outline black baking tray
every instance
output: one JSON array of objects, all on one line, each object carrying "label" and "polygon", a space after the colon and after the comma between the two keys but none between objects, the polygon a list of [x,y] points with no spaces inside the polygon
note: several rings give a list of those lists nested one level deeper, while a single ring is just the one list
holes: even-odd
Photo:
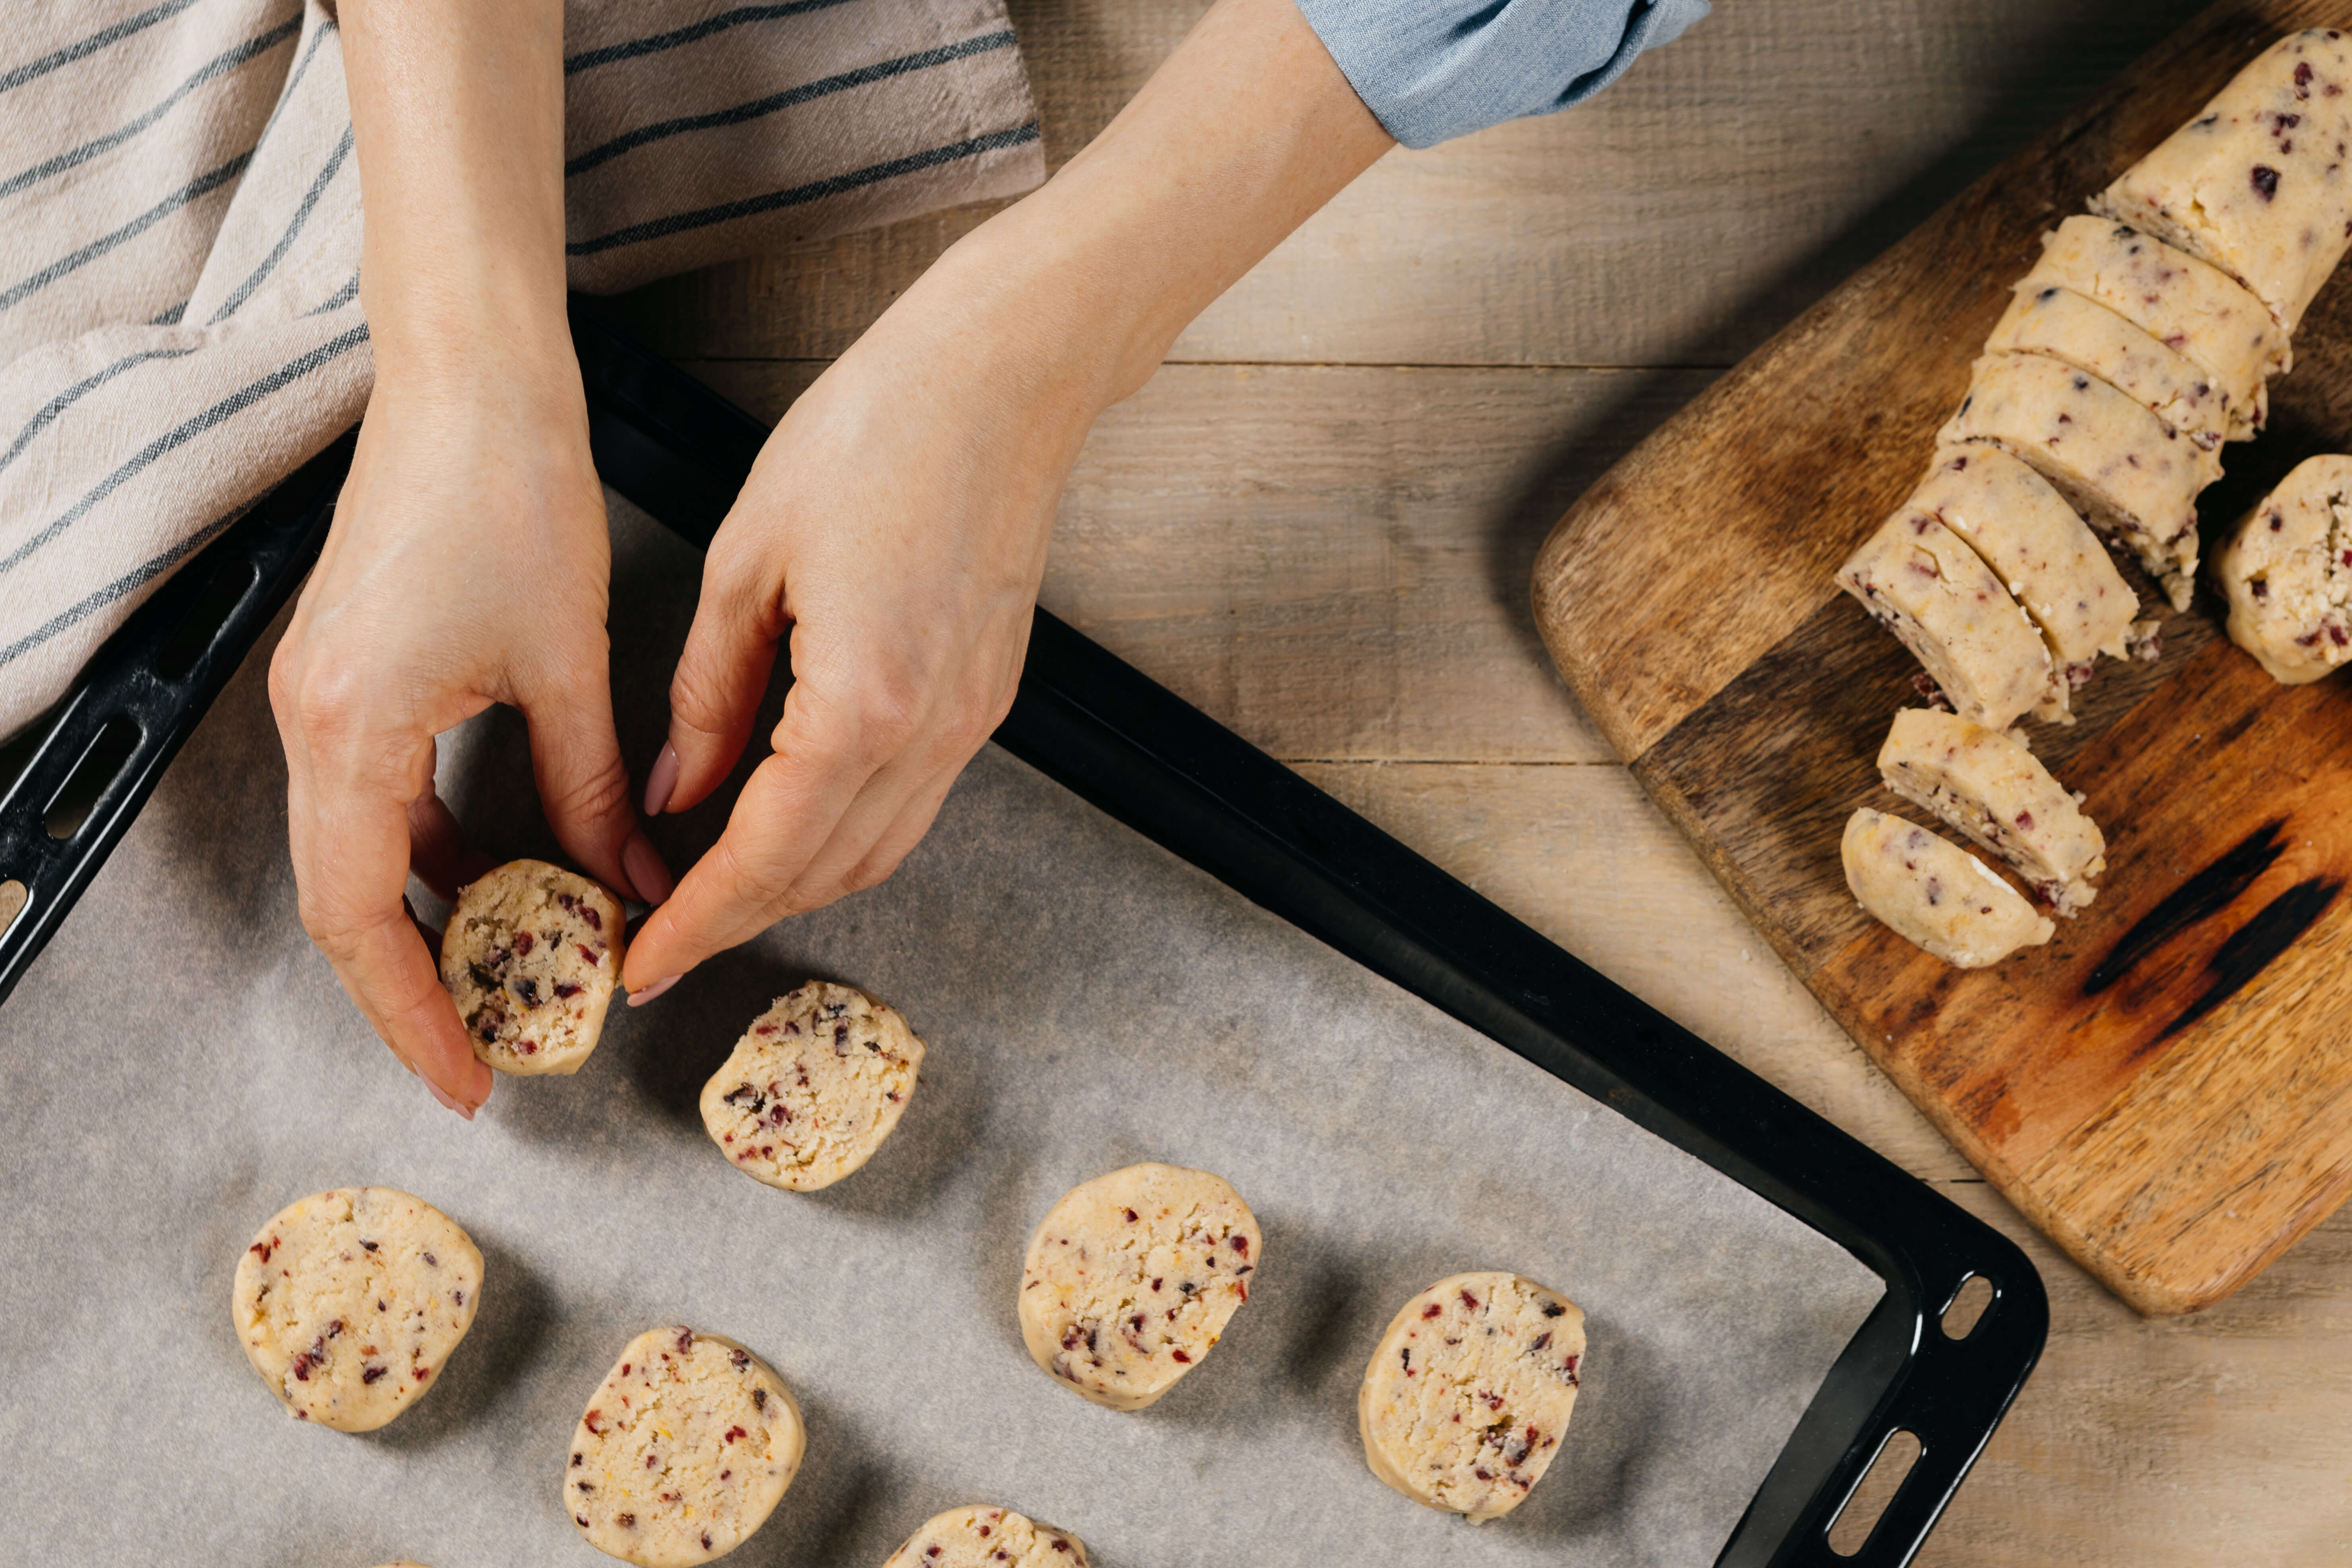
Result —
[{"label": "black baking tray", "polygon": [[[1045,611],[1037,611],[1017,700],[994,739],[1015,756],[1268,910],[1748,1187],[1846,1247],[1884,1279],[1885,1295],[1835,1363],[1717,1560],[1720,1568],[1890,1568],[1911,1561],[2032,1370],[2047,1337],[2048,1299],[2028,1258],[2008,1239],[1655,1011]],[[316,560],[352,448],[347,436],[289,479],[132,616],[57,710],[1,754],[0,903],[0,999],[4,1001],[136,816],[170,762]],[[622,336],[585,300],[573,306],[573,334],[589,396],[594,458],[604,481],[682,537],[707,547],[768,432],[760,422]],[[1899,1430],[1920,1440],[1918,1458],[1858,1553],[1833,1552],[1829,1530],[1883,1445]],[[1964,1339],[1942,1331],[1943,1312],[1972,1278],[1990,1285],[1990,1301]]]}]

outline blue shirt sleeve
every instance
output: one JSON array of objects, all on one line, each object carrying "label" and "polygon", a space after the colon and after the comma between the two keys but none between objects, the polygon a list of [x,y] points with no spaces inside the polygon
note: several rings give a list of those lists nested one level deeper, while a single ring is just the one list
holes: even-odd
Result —
[{"label": "blue shirt sleeve", "polygon": [[1708,12],[1707,0],[1297,0],[1300,9],[1363,100],[1388,132],[1408,147],[1423,148],[1510,119],[1552,113],[1595,94],[1622,73],[1643,49],[1669,42]]}]

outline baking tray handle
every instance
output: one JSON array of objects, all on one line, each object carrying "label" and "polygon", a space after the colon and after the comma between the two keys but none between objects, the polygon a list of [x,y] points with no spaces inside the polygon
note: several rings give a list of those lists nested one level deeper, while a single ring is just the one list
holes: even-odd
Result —
[{"label": "baking tray handle", "polygon": [[5,1001],[135,817],[174,756],[316,559],[352,452],[353,437],[347,433],[283,482],[171,578],[102,646],[67,700],[5,750],[17,769],[12,780],[0,763],[0,1001]]}]

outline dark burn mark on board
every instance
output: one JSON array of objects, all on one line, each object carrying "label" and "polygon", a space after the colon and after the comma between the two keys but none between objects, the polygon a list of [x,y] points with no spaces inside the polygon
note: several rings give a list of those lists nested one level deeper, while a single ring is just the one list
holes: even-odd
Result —
[{"label": "dark burn mark on board", "polygon": [[2087,976],[2082,988],[2085,996],[2098,995],[2125,977],[2140,962],[2176,935],[2225,908],[2241,897],[2284,854],[2284,819],[2272,819],[2180,885],[2133,925]]},{"label": "dark burn mark on board", "polygon": [[2315,878],[2299,882],[2278,896],[2222,943],[2207,965],[2206,973],[2215,977],[2206,989],[2168,1024],[2158,1038],[2168,1038],[2184,1032],[2214,1011],[2258,975],[2325,913],[2346,884],[2340,879]]}]

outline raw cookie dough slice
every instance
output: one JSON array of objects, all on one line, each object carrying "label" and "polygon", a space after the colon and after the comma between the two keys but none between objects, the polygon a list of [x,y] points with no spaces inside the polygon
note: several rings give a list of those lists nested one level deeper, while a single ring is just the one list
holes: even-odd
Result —
[{"label": "raw cookie dough slice", "polygon": [[1262,1235],[1249,1208],[1228,1184],[1211,1173],[1147,1163],[1113,1172],[1072,1188],[1045,1216],[1027,1247],[1018,1312],[1025,1344],[1038,1367],[1093,1402],[1118,1410],[1140,1410],[1158,1399],[1208,1352],[1249,1289],[1249,1279],[1262,1258]]},{"label": "raw cookie dough slice", "polygon": [[2227,628],[2233,641],[2255,658],[2273,679],[2291,685],[2316,680],[2352,658],[2352,458],[2323,455],[2303,462],[2239,522],[2213,564],[2231,607]]},{"label": "raw cookie dough slice", "polygon": [[596,883],[543,862],[523,858],[503,865],[461,890],[444,933],[439,968],[480,1060],[496,1070],[520,1075],[576,1073],[597,1043],[621,966],[623,911],[618,900]]},{"label": "raw cookie dough slice", "polygon": [[475,1317],[483,1279],[483,1258],[456,1222],[419,1198],[388,1187],[326,1191],[289,1205],[264,1226],[238,1263],[233,1287],[233,1311],[241,1342],[252,1364],[296,1417],[350,1433],[373,1430],[390,1422],[434,1384]]},{"label": "raw cookie dough slice", "polygon": [[974,1506],[950,1510],[923,1523],[887,1561],[882,1568],[1086,1568],[1089,1562],[1084,1544],[1074,1535],[1001,1508]]},{"label": "raw cookie dough slice", "polygon": [[1840,569],[1837,582],[1914,654],[1956,710],[1990,727],[2004,728],[2030,710],[2049,717],[2063,717],[2066,691],[2040,634],[1992,571],[1963,540],[1931,514],[1907,506],[1895,513]]},{"label": "raw cookie dough slice", "polygon": [[2108,218],[2077,216],[2043,237],[2042,258],[2015,288],[2028,294],[2056,285],[2095,300],[2126,319],[2210,374],[2228,403],[2230,439],[2249,440],[2267,421],[2266,377],[2291,368],[2290,342],[2260,300],[2221,270],[2155,237]]},{"label": "raw cookie dough slice", "polygon": [[2108,308],[2068,289],[2055,284],[2017,293],[1985,345],[1993,353],[2033,353],[2052,357],[2104,381],[2137,401],[2202,449],[2216,449],[2227,437],[2230,423],[2227,394],[2206,371]]},{"label": "raw cookie dough slice", "polygon": [[1977,361],[1969,395],[1937,437],[1942,445],[1985,444],[2000,447],[2032,465],[2099,530],[2131,548],[2179,609],[2187,607],[2197,561],[2195,496],[2219,471],[2218,462],[2132,399],[2083,371],[2039,354],[1991,354]]},{"label": "raw cookie dough slice", "polygon": [[701,1093],[700,1109],[706,1129],[740,1170],[772,1186],[802,1191],[822,1189],[861,1167],[895,1129],[913,1091],[927,1047],[896,1010],[851,987],[814,981],[779,999],[752,1025]]},{"label": "raw cookie dough slice", "polygon": [[1370,1468],[1381,1481],[1419,1504],[1483,1521],[1517,1508],[1545,1472],[1569,1424],[1578,1390],[1585,1345],[1582,1312],[1573,1302],[1539,1284],[1507,1272],[1475,1272],[1449,1277],[1418,1294],[1391,1320],[1368,1365],[1359,1395],[1359,1428]]},{"label": "raw cookie dough slice", "polygon": [[680,1568],[710,1561],[738,1547],[763,1524],[793,1479],[804,1451],[804,1431],[798,1405],[774,1370],[733,1341],[673,1325],[647,1331],[630,1342],[575,1427],[562,1484],[562,1505],[590,1545],[643,1568]]},{"label": "raw cookie dough slice", "polygon": [[2142,229],[2221,268],[2260,298],[2284,330],[2291,332],[2352,239],[2352,47],[2336,29],[2310,29],[2283,38],[2242,70],[2200,114],[2129,169],[2090,204],[2095,211]]},{"label": "raw cookie dough slice", "polygon": [[2085,522],[2034,468],[1995,447],[1977,446],[1939,451],[1927,477],[1906,503],[1911,510],[1933,515],[1961,538],[1996,572],[2038,627],[2071,691],[2088,680],[2097,653],[2124,658],[2130,651],[2138,601]]},{"label": "raw cookie dough slice", "polygon": [[1853,814],[1843,835],[1842,859],[1850,889],[1867,912],[1937,958],[1962,968],[1981,968],[1998,963],[2021,947],[2047,942],[2056,928],[1996,873],[1967,851],[1912,823],[1864,807]]},{"label": "raw cookie dough slice", "polygon": [[2096,897],[2091,880],[2105,870],[2104,837],[2074,798],[2016,737],[1926,709],[1899,711],[1877,759],[1882,778],[1895,794],[1928,810],[1979,845],[2007,860],[2060,915],[2072,916]]}]

